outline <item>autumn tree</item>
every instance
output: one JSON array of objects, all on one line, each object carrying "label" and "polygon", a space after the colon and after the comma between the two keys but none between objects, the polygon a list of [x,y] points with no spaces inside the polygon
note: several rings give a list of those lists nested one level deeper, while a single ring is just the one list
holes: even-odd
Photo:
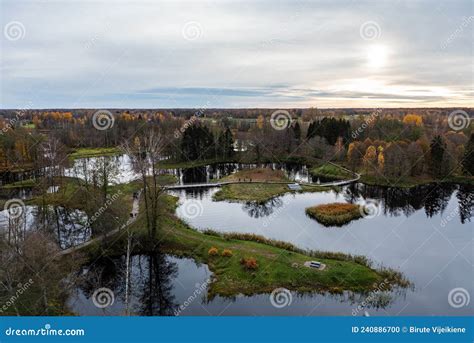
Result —
[{"label": "autumn tree", "polygon": [[374,169],[376,166],[377,157],[377,153],[376,148],[372,145],[370,145],[367,149],[365,154],[363,158],[365,169],[367,171],[371,170],[369,169]]}]

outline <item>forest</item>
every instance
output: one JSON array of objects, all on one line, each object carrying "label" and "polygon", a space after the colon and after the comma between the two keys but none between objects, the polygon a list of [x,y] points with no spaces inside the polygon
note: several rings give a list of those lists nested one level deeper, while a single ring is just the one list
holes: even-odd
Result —
[{"label": "forest", "polygon": [[331,161],[342,164],[365,175],[367,180],[374,179],[378,182],[401,179],[420,180],[459,177],[472,178],[474,165],[472,125],[453,129],[448,125],[448,111],[396,110],[352,111],[351,116],[344,111],[327,116],[325,111],[312,109],[287,111],[288,116],[284,118],[284,126],[276,129],[271,125],[271,111],[243,111],[247,115],[230,116],[235,110],[216,110],[179,111],[180,116],[171,111],[108,111],[112,125],[105,130],[97,130],[93,123],[93,111],[6,111],[0,119],[0,171],[5,178],[10,172],[31,170],[39,171],[51,164],[47,152],[54,148],[56,159],[66,162],[65,156],[79,149],[98,148],[116,148],[127,142],[132,142],[146,131],[152,130],[158,132],[163,139],[162,158],[169,162],[212,161],[268,162],[295,161],[316,165],[324,161]]}]

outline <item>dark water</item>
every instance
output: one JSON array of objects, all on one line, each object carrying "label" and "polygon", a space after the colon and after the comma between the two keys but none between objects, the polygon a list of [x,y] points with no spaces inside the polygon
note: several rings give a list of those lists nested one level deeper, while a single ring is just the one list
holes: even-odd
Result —
[{"label": "dark water", "polygon": [[[275,198],[263,204],[247,203],[213,202],[212,197],[218,188],[173,192],[181,199],[177,214],[195,228],[229,232],[242,232],[259,234],[266,237],[290,242],[302,248],[365,255],[377,265],[390,267],[401,271],[414,285],[414,289],[377,294],[372,296],[348,293],[337,295],[323,294],[301,295],[292,292],[292,303],[282,308],[272,306],[269,295],[241,296],[230,299],[217,297],[208,302],[201,285],[206,285],[210,275],[206,266],[196,265],[193,261],[155,254],[157,256],[135,256],[132,260],[129,309],[130,314],[158,315],[351,315],[361,302],[369,303],[364,310],[370,315],[472,315],[474,300],[461,307],[451,306],[447,298],[451,290],[461,288],[470,296],[474,294],[473,262],[473,235],[474,191],[472,187],[453,185],[427,185],[409,189],[377,187],[355,184],[343,188],[341,192],[289,194]],[[113,260],[100,261],[84,270],[84,281],[69,301],[73,311],[79,314],[125,314],[124,279],[124,257]],[[324,227],[306,216],[304,211],[306,207],[335,201],[370,204],[376,215],[358,220],[342,227]],[[48,212],[48,228],[63,249],[90,239],[90,230],[80,224],[85,220],[82,213],[70,213],[62,209]],[[208,182],[243,169],[258,167],[253,164],[238,164],[230,163],[187,169],[174,169],[166,171],[176,175],[182,184]],[[103,310],[94,306],[90,297],[98,286],[111,288],[116,296],[114,305]],[[278,164],[262,165],[284,170],[292,180],[314,182],[305,166]],[[127,156],[111,157],[116,161],[120,172],[114,182],[128,182],[138,177]],[[3,190],[0,194],[1,199],[29,199],[35,190],[27,189]],[[24,225],[25,230],[39,227],[38,209],[27,207]],[[73,167],[66,169],[66,175],[83,177],[81,167],[92,168],[94,159],[76,161]],[[8,227],[0,212],[0,229]],[[187,206],[198,203],[198,211],[189,211]],[[191,302],[187,301],[191,295],[196,295]]]},{"label": "dark water", "polygon": [[49,234],[53,237],[60,248],[65,249],[83,243],[91,238],[91,229],[87,224],[87,216],[84,212],[77,210],[72,210],[57,206],[49,206],[45,209],[35,206],[24,206],[17,215],[12,216],[7,210],[0,211],[0,234],[5,234],[12,240],[14,236],[20,238],[28,232],[36,230]]},{"label": "dark water", "polygon": [[[260,167],[264,167],[284,171],[291,180],[302,182],[319,182],[333,181],[329,178],[317,178],[311,176],[308,169],[305,165],[286,163],[265,163],[261,164],[241,163],[220,163],[216,164],[211,164],[204,166],[189,168],[162,169],[164,173],[172,174],[176,176],[179,184],[204,183],[219,179],[244,169],[250,169]],[[104,157],[112,160],[116,163],[118,170],[118,174],[112,182],[123,183],[132,181],[140,177],[139,173],[135,170],[131,161],[127,154],[118,156]],[[65,169],[65,176],[72,176],[82,178],[86,177],[86,173],[92,171],[98,158],[76,159],[71,167]]]},{"label": "dark water", "polygon": [[[287,241],[303,248],[360,254],[369,257],[376,265],[390,267],[401,271],[413,283],[414,288],[366,295],[345,292],[341,295],[321,294],[300,295],[293,292],[291,304],[282,308],[272,306],[269,295],[240,296],[230,299],[219,297],[207,301],[204,291],[195,298],[179,315],[470,315],[474,312],[472,303],[459,307],[452,307],[447,297],[453,289],[462,288],[470,295],[474,293],[474,284],[472,276],[473,254],[473,227],[471,222],[474,211],[473,188],[454,185],[430,185],[409,189],[375,187],[356,184],[344,188],[341,192],[289,194],[274,199],[262,205],[211,201],[216,189],[174,192],[180,197],[180,205],[176,214],[198,229],[211,229],[224,232],[243,232],[260,234],[266,237]],[[166,265],[154,271],[162,277],[151,277],[146,256],[134,257],[132,287],[137,292],[133,298],[134,309],[131,313],[147,315],[176,315],[178,310],[195,291],[209,279],[210,273],[205,266],[197,266],[190,260],[182,260],[171,257],[156,257],[154,261],[160,261]],[[377,210],[372,218],[363,218],[342,227],[324,227],[304,215],[305,207],[334,201],[374,204]],[[116,294],[116,304],[106,309],[105,314],[119,314],[124,312],[123,296],[123,258],[113,262],[110,274],[115,278],[122,278],[115,286],[104,279],[98,283],[110,286]],[[81,290],[71,300],[73,310],[79,314],[97,314],[99,310],[93,304],[88,293]],[[201,206],[201,212],[189,215],[186,206],[197,201]],[[165,299],[155,294],[154,287],[167,290]],[[356,310],[359,304],[365,304],[364,310]],[[149,288],[143,288],[148,279]],[[138,260],[143,261],[138,269]],[[150,289],[150,279],[154,280]],[[148,302],[146,308],[143,298]],[[175,268],[165,264],[174,264]]]}]

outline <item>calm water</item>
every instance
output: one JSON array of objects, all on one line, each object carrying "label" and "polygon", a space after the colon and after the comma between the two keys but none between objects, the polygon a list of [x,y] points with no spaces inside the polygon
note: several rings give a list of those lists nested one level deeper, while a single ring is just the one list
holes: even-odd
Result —
[{"label": "calm water", "polygon": [[[363,315],[363,311],[354,311],[361,302],[370,300],[366,310],[368,315],[470,315],[473,311],[472,302],[469,306],[454,308],[448,304],[448,294],[453,288],[462,287],[473,295],[474,287],[472,275],[473,253],[473,238],[471,218],[474,211],[473,192],[472,188],[444,185],[430,185],[409,190],[393,188],[389,189],[358,184],[346,187],[339,193],[331,191],[320,193],[286,194],[261,205],[212,201],[212,196],[218,189],[173,192],[181,199],[176,214],[198,229],[211,229],[224,232],[244,232],[261,234],[267,237],[291,242],[302,248],[344,252],[366,255],[378,266],[386,266],[402,271],[414,285],[413,289],[380,293],[370,296],[345,292],[341,295],[320,294],[302,295],[292,293],[291,305],[278,309],[272,306],[268,294],[249,296],[238,296],[232,299],[217,297],[209,301],[202,291],[179,315]],[[176,311],[208,280],[211,274],[206,266],[198,266],[191,260],[155,256],[152,263],[155,267],[150,271],[150,257],[135,256],[132,265],[132,291],[131,314],[154,315],[176,315]],[[339,228],[322,226],[304,214],[305,207],[335,201],[362,203],[369,202],[376,204],[378,210],[373,218],[364,218]],[[105,276],[100,284],[108,285],[117,296],[116,303],[105,311],[97,309],[91,301],[91,294],[80,289],[70,300],[74,311],[80,314],[124,314],[123,291],[123,257],[112,261],[106,274],[122,280],[117,282],[110,282]],[[202,205],[200,215],[186,216],[186,206],[197,201]],[[155,288],[168,291],[156,294]],[[146,307],[143,298],[148,302]]]},{"label": "calm water", "polygon": [[[429,185],[408,190],[395,188],[385,188],[356,184],[345,188],[339,194],[332,191],[321,193],[288,194],[261,205],[211,201],[216,189],[198,192],[175,192],[180,198],[180,206],[177,211],[179,216],[198,229],[211,229],[223,232],[238,232],[255,233],[271,238],[287,241],[306,249],[323,250],[365,255],[380,266],[386,266],[402,271],[414,284],[415,288],[399,294],[392,294],[393,302],[383,309],[368,309],[369,313],[393,315],[467,315],[473,312],[473,305],[455,309],[448,304],[448,294],[452,288],[461,287],[473,295],[474,283],[472,276],[473,254],[473,226],[470,220],[474,211],[473,188],[444,185]],[[363,218],[342,227],[324,227],[305,215],[304,208],[311,206],[335,201],[361,203],[368,202],[376,204],[378,210],[374,218]],[[281,313],[306,315],[311,306],[318,304],[313,314],[332,315],[349,315],[353,306],[351,302],[326,296],[305,296],[299,305],[277,310]],[[195,199],[201,200],[202,214],[198,216],[186,217],[186,207]],[[263,306],[266,297],[255,297],[252,308]],[[241,306],[246,301],[242,299],[237,301]],[[237,305],[234,313],[240,313]]]},{"label": "calm water", "polygon": [[61,249],[65,249],[83,243],[91,238],[91,229],[87,224],[87,215],[83,212],[79,210],[72,210],[57,206],[48,206],[45,210],[36,206],[24,206],[17,215],[12,215],[6,210],[0,211],[0,232],[12,236],[22,237],[28,231],[36,230],[46,232],[52,235]]},{"label": "calm water", "polygon": [[[240,170],[261,167],[265,167],[277,170],[281,170],[285,172],[291,180],[302,182],[317,182],[319,178],[313,178],[310,174],[306,166],[297,164],[281,163],[248,164],[242,163],[219,163],[199,167],[187,168],[163,169],[163,173],[174,174],[177,178],[179,184],[203,183],[213,181],[234,173]],[[117,166],[118,170],[117,176],[114,178],[113,183],[125,183],[135,180],[141,176],[135,169],[131,160],[128,155],[121,155],[119,156],[105,157],[115,162]],[[86,158],[76,159],[71,167],[65,169],[65,175],[83,179],[91,176],[87,175],[93,171],[95,162],[104,157],[94,158]],[[330,179],[320,178],[321,183],[322,182]]]},{"label": "calm water", "polygon": [[[159,254],[134,256],[131,265],[131,294],[128,306],[131,315],[351,315],[361,302],[371,300],[366,309],[369,315],[472,315],[474,302],[456,309],[448,304],[448,294],[453,288],[463,287],[470,295],[474,295],[473,261],[473,237],[474,189],[468,187],[453,185],[429,185],[408,189],[375,187],[357,184],[344,187],[341,192],[289,194],[273,199],[264,204],[220,202],[212,202],[212,196],[219,188],[172,192],[181,199],[176,214],[196,229],[211,229],[223,232],[242,232],[259,234],[266,237],[290,242],[302,248],[359,254],[369,257],[377,266],[387,266],[401,271],[414,284],[414,288],[367,296],[348,292],[341,295],[318,294],[304,295],[293,293],[291,305],[278,309],[272,306],[268,294],[249,296],[238,296],[232,299],[217,297],[211,300],[206,299],[206,285],[212,276],[206,265],[196,265],[193,261]],[[85,315],[92,314],[119,315],[125,313],[124,256],[95,262],[82,270],[83,282],[68,301],[74,313]],[[359,203],[370,203],[375,210],[375,216],[354,221],[342,227],[324,227],[306,216],[304,211],[306,207],[335,201]],[[59,211],[49,211],[52,221],[59,218],[59,229],[53,232],[62,248],[90,239],[90,234],[80,223],[86,219],[83,214],[76,211],[69,212],[59,209]],[[256,165],[232,163],[195,168],[166,170],[176,176],[181,184],[207,182]],[[99,287],[107,287],[113,290],[115,297],[114,305],[103,310],[95,307],[91,299],[93,291]],[[120,170],[115,182],[128,182],[138,177],[127,156],[112,157]],[[309,176],[307,167],[279,164],[266,165],[275,169],[284,169],[292,180],[317,182]],[[74,166],[66,170],[66,175],[85,177],[81,170],[84,165],[89,173],[95,159],[77,160]],[[38,209],[28,206],[25,213],[25,229],[36,226],[38,221]],[[1,198],[28,198],[32,196],[31,189],[3,191]],[[5,215],[0,212],[0,228],[6,229]],[[186,206],[195,205],[197,200],[199,211],[189,211]]]}]

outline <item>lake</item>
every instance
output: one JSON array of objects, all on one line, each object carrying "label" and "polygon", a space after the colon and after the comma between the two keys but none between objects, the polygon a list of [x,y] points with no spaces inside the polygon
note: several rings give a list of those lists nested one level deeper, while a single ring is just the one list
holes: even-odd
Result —
[{"label": "lake", "polygon": [[[182,315],[467,315],[472,314],[472,305],[459,308],[451,307],[448,301],[448,294],[453,288],[462,287],[472,294],[474,290],[472,278],[473,250],[471,217],[474,209],[472,188],[454,185],[427,185],[409,189],[368,186],[359,183],[342,188],[341,192],[330,191],[321,193],[288,194],[271,200],[264,204],[211,201],[218,188],[171,192],[181,200],[176,214],[198,230],[211,229],[222,232],[240,232],[260,234],[266,237],[290,242],[301,248],[366,255],[377,266],[390,267],[401,271],[414,285],[414,289],[398,290],[370,295],[345,292],[341,295],[323,294],[297,294],[293,292],[291,305],[276,309],[272,306],[268,294],[250,296],[240,296],[230,299],[218,297],[208,301],[203,293],[195,300],[189,310],[181,311]],[[371,203],[377,210],[373,218],[363,218],[342,227],[324,227],[305,215],[304,208],[333,201],[364,203]],[[170,315],[175,314],[173,305],[179,307],[196,289],[196,284],[202,284],[209,275],[207,268],[195,265],[192,261],[166,257],[177,265],[177,273],[168,274],[171,285],[168,292],[173,301],[168,312],[163,308],[161,314]],[[197,201],[202,205],[198,215],[187,216],[186,206]],[[90,301],[87,306],[73,307],[79,314],[86,314],[94,310]],[[357,305],[367,303],[363,311],[357,311]],[[143,276],[133,283],[141,285]]]},{"label": "lake", "polygon": [[[124,298],[125,258],[121,256],[96,261],[80,270],[84,280],[68,300],[72,311],[81,315],[122,315],[128,309],[132,315],[381,315],[471,315],[474,305],[455,308],[448,303],[448,294],[452,289],[461,288],[474,295],[474,284],[472,276],[473,254],[473,226],[471,221],[474,211],[474,188],[452,184],[431,184],[412,188],[380,187],[357,183],[342,187],[340,191],[329,190],[325,192],[288,194],[274,198],[262,204],[253,203],[215,202],[212,197],[220,188],[194,189],[169,192],[180,198],[176,214],[195,228],[201,230],[210,229],[221,232],[240,232],[257,234],[270,238],[290,242],[301,248],[365,255],[378,267],[388,267],[401,271],[413,284],[413,288],[368,294],[355,294],[348,292],[338,295],[324,293],[302,294],[291,293],[291,305],[280,308],[273,307],[268,294],[207,299],[205,288],[213,277],[206,265],[198,265],[193,260],[160,254],[132,256],[131,265],[130,297],[127,305]],[[306,216],[304,208],[331,202],[348,202],[370,205],[374,211],[372,215],[352,222],[342,227],[326,227]],[[79,224],[87,219],[81,211],[68,211],[58,208],[48,210],[61,228],[55,235],[62,249],[90,239],[90,231]],[[177,176],[180,184],[202,183],[216,180],[245,168],[256,168],[255,164],[224,163],[185,169],[181,168],[162,170]],[[284,170],[292,181],[317,182],[310,175],[306,166],[286,164],[266,164],[261,166]],[[115,183],[130,182],[138,177],[128,156],[111,157],[117,164],[119,171]],[[104,309],[97,308],[90,299],[96,287],[109,287],[115,294],[114,304]],[[89,173],[95,159],[80,159],[65,171],[66,175],[84,178],[83,165]],[[1,197],[26,199],[32,196],[32,189],[3,190]],[[38,208],[27,206],[25,229],[38,221]],[[188,211],[187,206],[198,204],[198,211]],[[0,227],[5,227],[4,213],[0,213]],[[356,308],[362,304],[366,305],[362,311]]]}]

